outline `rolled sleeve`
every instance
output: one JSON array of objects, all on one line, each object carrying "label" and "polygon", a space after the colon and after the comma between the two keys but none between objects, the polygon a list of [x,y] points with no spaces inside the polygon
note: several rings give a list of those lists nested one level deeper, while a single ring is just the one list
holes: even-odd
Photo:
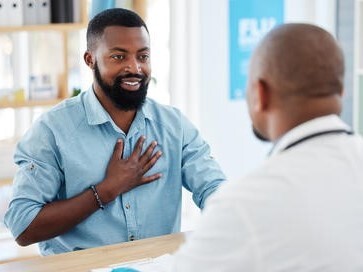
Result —
[{"label": "rolled sleeve", "polygon": [[10,202],[9,207],[5,215],[4,220],[5,225],[9,228],[15,238],[19,236],[31,223],[45,204],[53,201],[58,197],[62,179],[62,175],[57,164],[57,159],[54,150],[54,142],[48,133],[42,129],[37,133],[30,132],[18,145],[14,156],[15,160],[19,167],[15,176],[13,184],[13,196]]}]

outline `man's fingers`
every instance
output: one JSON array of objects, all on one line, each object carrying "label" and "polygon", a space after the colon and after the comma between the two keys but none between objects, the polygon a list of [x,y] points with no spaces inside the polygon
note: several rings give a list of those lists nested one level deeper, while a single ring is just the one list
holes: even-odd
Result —
[{"label": "man's fingers", "polygon": [[143,167],[143,172],[146,173],[157,161],[157,160],[161,157],[162,153],[161,151],[157,151],[149,160]]},{"label": "man's fingers", "polygon": [[140,158],[141,163],[143,164],[147,162],[150,158],[154,150],[157,145],[157,142],[155,141],[153,141],[148,147],[144,153]]},{"label": "man's fingers", "polygon": [[131,156],[138,157],[141,155],[143,145],[145,141],[145,136],[140,136],[138,140],[133,151]]},{"label": "man's fingers", "polygon": [[115,145],[113,155],[114,159],[116,159],[117,160],[122,158],[123,150],[123,143],[122,139],[118,139]]},{"label": "man's fingers", "polygon": [[139,185],[149,183],[158,179],[163,175],[160,173],[158,173],[153,175],[145,177],[144,176],[141,180],[141,184]]}]

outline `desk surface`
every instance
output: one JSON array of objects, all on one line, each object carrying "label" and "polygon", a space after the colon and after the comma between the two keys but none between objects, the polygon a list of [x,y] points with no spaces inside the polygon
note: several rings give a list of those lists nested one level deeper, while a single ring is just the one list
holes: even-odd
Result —
[{"label": "desk surface", "polygon": [[57,271],[68,272],[81,272],[89,271],[96,268],[107,267],[108,265],[118,263],[151,257],[157,257],[164,254],[174,252],[184,240],[184,233],[178,233],[174,234],[151,238],[129,242],[78,251],[44,257],[37,257],[22,261],[12,262],[0,265],[0,272],[33,271],[42,272]]}]

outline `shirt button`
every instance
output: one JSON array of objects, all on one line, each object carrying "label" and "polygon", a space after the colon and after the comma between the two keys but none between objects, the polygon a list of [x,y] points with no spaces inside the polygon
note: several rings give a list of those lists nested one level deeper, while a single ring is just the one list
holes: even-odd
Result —
[{"label": "shirt button", "polygon": [[126,209],[129,209],[130,208],[130,204],[128,202],[125,206]]},{"label": "shirt button", "polygon": [[134,241],[135,239],[134,235],[131,235],[129,238],[130,241]]}]

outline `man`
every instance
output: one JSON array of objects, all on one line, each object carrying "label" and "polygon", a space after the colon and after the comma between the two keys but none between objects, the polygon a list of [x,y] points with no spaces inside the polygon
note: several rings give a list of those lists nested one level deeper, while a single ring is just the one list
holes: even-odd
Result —
[{"label": "man", "polygon": [[47,255],[176,232],[180,230],[182,186],[192,192],[194,201],[201,209],[208,197],[225,178],[216,162],[211,158],[209,147],[201,138],[195,127],[177,109],[161,105],[146,97],[150,76],[150,46],[148,30],[142,19],[132,11],[121,9],[112,9],[102,12],[89,22],[87,33],[87,50],[84,55],[85,62],[93,70],[94,80],[92,88],[76,97],[65,101],[42,116],[19,143],[15,155],[15,162],[20,166],[14,181],[14,195],[4,220],[21,246],[39,242],[41,253]]},{"label": "man", "polygon": [[208,201],[198,228],[176,254],[173,271],[250,271],[363,271],[363,139],[357,135],[338,117],[341,111],[344,67],[342,52],[333,37],[327,32],[316,26],[305,24],[285,24],[274,29],[262,40],[251,59],[247,99],[254,130],[259,137],[273,142],[274,146],[269,158],[258,170],[240,181],[227,183]]}]

